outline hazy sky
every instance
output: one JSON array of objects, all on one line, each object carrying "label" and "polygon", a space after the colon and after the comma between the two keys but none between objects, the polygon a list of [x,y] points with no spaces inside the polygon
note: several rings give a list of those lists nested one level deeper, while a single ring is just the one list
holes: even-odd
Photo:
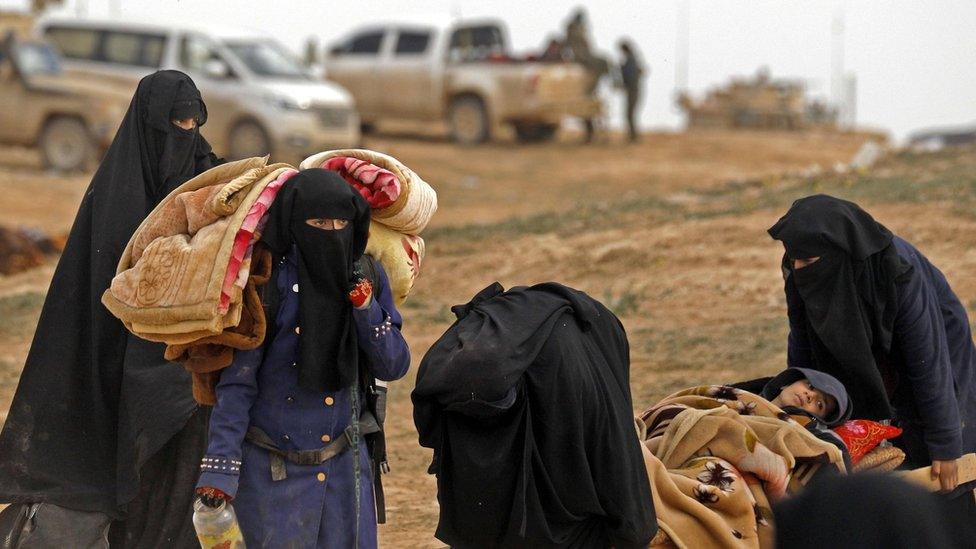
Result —
[{"label": "hazy sky", "polygon": [[[734,75],[752,75],[760,65],[768,65],[774,77],[803,78],[813,93],[829,99],[831,91],[831,37],[835,18],[844,16],[844,68],[857,79],[857,123],[890,130],[897,138],[922,127],[976,123],[976,2],[969,0],[888,1],[700,0],[608,0],[584,2],[556,0],[341,0],[80,0],[85,9],[79,9],[77,0],[66,0],[64,11],[71,14],[86,12],[92,17],[104,17],[116,12],[127,18],[156,21],[218,21],[223,24],[259,28],[275,36],[298,53],[307,36],[315,34],[327,45],[363,23],[396,20],[398,15],[430,14],[499,17],[506,22],[516,52],[540,48],[548,34],[561,30],[570,11],[579,4],[587,9],[596,46],[614,55],[618,37],[631,36],[651,71],[641,118],[646,127],[679,128],[683,118],[672,102],[676,79],[675,61],[680,13],[688,13],[688,86],[696,95]],[[21,8],[27,0],[0,0],[0,8]],[[614,97],[613,113],[619,112],[620,100]]]}]

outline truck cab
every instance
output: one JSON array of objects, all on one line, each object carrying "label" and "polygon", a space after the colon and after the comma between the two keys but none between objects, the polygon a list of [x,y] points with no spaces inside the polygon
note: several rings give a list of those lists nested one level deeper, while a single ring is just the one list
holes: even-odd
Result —
[{"label": "truck cab", "polygon": [[453,138],[460,143],[477,143],[489,139],[493,128],[502,124],[512,124],[523,141],[533,136],[552,137],[563,116],[591,116],[600,111],[599,103],[586,96],[586,75],[581,66],[568,63],[547,63],[519,60],[509,54],[505,28],[495,19],[430,23],[395,23],[363,27],[330,48],[325,65],[326,76],[346,87],[355,98],[363,121],[372,125],[387,119],[427,121],[444,120],[449,124]]}]

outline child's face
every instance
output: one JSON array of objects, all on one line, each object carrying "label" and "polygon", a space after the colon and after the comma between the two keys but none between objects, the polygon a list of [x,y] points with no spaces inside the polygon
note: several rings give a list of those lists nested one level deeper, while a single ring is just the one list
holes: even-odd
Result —
[{"label": "child's face", "polygon": [[782,388],[781,392],[771,402],[779,407],[792,406],[800,408],[822,419],[831,415],[837,406],[836,399],[816,388],[806,379],[802,379]]}]

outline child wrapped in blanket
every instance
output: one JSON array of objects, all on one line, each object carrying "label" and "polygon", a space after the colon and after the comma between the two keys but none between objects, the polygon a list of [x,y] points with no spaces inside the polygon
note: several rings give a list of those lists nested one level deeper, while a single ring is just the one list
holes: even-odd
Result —
[{"label": "child wrapped in blanket", "polygon": [[771,378],[764,378],[736,386],[748,390],[753,390],[761,382],[765,382],[758,394],[792,416],[799,416],[810,419],[805,425],[806,429],[822,440],[835,444],[843,452],[845,464],[850,468],[850,457],[846,446],[841,438],[830,429],[850,419],[852,404],[842,383],[831,375],[808,368],[790,367]]}]

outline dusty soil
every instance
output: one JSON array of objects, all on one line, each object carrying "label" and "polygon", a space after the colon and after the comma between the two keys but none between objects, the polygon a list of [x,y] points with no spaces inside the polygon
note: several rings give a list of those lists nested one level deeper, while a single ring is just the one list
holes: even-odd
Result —
[{"label": "dusty soil", "polygon": [[[425,236],[429,253],[414,293],[404,306],[405,328],[416,366],[429,346],[451,322],[450,305],[464,302],[495,279],[506,286],[556,280],[581,289],[604,301],[624,322],[631,341],[633,406],[640,410],[675,389],[703,382],[735,381],[775,372],[784,366],[786,323],[779,264],[782,248],[764,233],[797,197],[825,191],[857,200],[897,233],[916,243],[946,274],[971,311],[976,299],[976,248],[972,247],[976,226],[976,149],[929,155],[898,154],[887,158],[868,173],[834,174],[829,169],[837,162],[848,162],[865,138],[855,135],[694,133],[677,135],[649,135],[640,145],[604,144],[586,147],[568,142],[528,147],[502,144],[466,149],[434,139],[407,139],[399,135],[372,137],[367,146],[395,155],[437,188],[442,208]],[[382,544],[397,547],[443,547],[433,536],[438,513],[434,479],[425,473],[431,452],[418,446],[409,397],[414,370],[392,387],[388,424],[388,440],[392,472],[386,479],[389,524],[380,527]],[[89,176],[62,178],[40,173],[26,151],[0,151],[0,187],[8,221],[55,231],[67,230]],[[0,411],[8,407],[51,272],[48,267],[0,280]]]}]

